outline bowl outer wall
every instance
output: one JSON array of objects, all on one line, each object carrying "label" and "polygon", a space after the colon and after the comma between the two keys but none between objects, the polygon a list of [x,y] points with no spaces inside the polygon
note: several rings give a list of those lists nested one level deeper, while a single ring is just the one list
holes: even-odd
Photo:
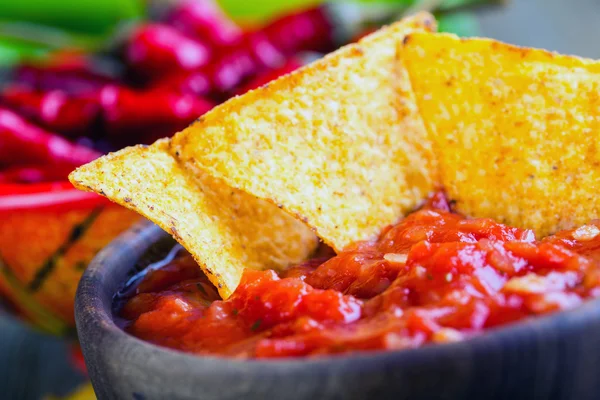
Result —
[{"label": "bowl outer wall", "polygon": [[153,244],[169,236],[153,224],[143,222],[124,233],[98,254],[82,277],[77,293],[75,312],[78,334],[92,383],[99,399],[360,399],[381,398],[412,399],[600,399],[600,300],[592,300],[573,310],[533,319],[497,329],[466,341],[400,351],[358,353],[343,356],[303,359],[248,361],[192,355],[156,346],[138,339],[122,331],[112,320],[112,298],[130,275],[134,266]]}]

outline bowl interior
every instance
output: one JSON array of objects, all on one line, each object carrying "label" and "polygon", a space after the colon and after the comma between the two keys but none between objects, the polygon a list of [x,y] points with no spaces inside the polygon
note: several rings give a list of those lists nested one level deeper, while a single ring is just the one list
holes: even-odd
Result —
[{"label": "bowl interior", "polygon": [[175,243],[165,232],[145,221],[125,233],[97,255],[81,280],[76,299],[76,322],[82,348],[94,387],[101,398],[120,398],[124,392],[144,393],[148,398],[192,398],[201,391],[208,399],[237,398],[241,396],[252,399],[279,396],[295,399],[315,398],[365,398],[375,396],[395,396],[401,399],[470,399],[489,398],[489,393],[495,393],[494,398],[594,398],[590,394],[600,393],[600,381],[595,377],[600,368],[600,300],[592,300],[573,310],[536,318],[491,330],[484,334],[461,342],[432,345],[410,350],[354,353],[333,357],[269,360],[239,360],[188,354],[153,345],[131,336],[119,328],[113,313],[113,298],[129,278],[151,263],[162,259]]}]

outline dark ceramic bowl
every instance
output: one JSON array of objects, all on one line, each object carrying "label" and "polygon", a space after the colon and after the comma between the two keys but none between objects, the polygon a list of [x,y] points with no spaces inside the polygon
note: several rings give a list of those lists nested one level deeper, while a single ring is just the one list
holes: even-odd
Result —
[{"label": "dark ceramic bowl", "polygon": [[135,227],[121,236],[100,253],[85,272],[79,286],[76,302],[77,329],[91,380],[99,399],[319,399],[412,399],[600,399],[600,301],[591,301],[574,310],[511,325],[463,342],[430,346],[413,350],[366,353],[325,358],[272,361],[240,361],[222,358],[194,356],[149,344],[127,334],[115,324],[111,309],[113,296],[128,278],[141,267],[164,256],[174,242],[156,226],[146,223]]}]

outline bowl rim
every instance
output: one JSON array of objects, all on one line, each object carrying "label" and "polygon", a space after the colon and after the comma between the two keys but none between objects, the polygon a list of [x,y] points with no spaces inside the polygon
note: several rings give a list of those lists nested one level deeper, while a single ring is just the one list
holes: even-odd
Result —
[{"label": "bowl rim", "polygon": [[[250,367],[262,372],[266,368],[286,368],[286,370],[310,367],[341,366],[349,363],[366,368],[374,363],[385,363],[391,360],[412,363],[420,363],[451,356],[469,349],[474,352],[490,354],[496,351],[494,343],[511,341],[517,338],[523,339],[534,336],[542,338],[555,335],[568,335],[584,329],[594,320],[600,321],[600,298],[587,300],[575,308],[540,316],[534,316],[506,325],[490,329],[485,333],[456,342],[428,344],[422,347],[409,349],[391,350],[362,351],[325,356],[264,359],[241,359],[212,355],[198,355],[164,347],[147,342],[129,334],[123,330],[115,323],[112,311],[113,293],[108,300],[102,292],[102,270],[119,255],[129,252],[136,260],[126,268],[131,269],[135,263],[152,244],[171,236],[149,221],[145,220],[138,223],[117,237],[94,258],[82,276],[78,287],[75,304],[75,315],[77,330],[81,342],[85,342],[85,336],[95,332],[109,338],[109,342],[116,340],[141,352],[146,352],[154,357],[165,357],[171,362],[181,362],[170,367],[175,373],[180,365],[205,365],[214,373],[245,371]],[[557,326],[561,327],[559,332]]]}]

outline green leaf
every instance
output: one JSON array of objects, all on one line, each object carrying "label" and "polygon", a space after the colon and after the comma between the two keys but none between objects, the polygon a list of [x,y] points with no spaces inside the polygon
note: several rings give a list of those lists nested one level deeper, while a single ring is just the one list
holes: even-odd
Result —
[{"label": "green leaf", "polygon": [[476,15],[470,12],[461,11],[459,12],[445,13],[437,17],[438,23],[438,28],[440,32],[447,32],[456,34],[464,37],[477,36],[480,32],[479,22],[477,19]]},{"label": "green leaf", "polygon": [[288,0],[284,1],[270,0],[256,0],[252,1],[244,0],[218,0],[219,3],[226,13],[235,19],[239,19],[243,21],[254,21],[266,19],[285,12],[289,12],[320,3],[320,0]]},{"label": "green leaf", "polygon": [[405,7],[422,5],[425,8],[429,10],[449,10],[457,8],[463,8],[475,6],[501,4],[507,1],[505,0],[360,0],[364,3],[395,3],[401,6],[405,6]]},{"label": "green leaf", "polygon": [[0,20],[6,22],[22,21],[61,28],[78,32],[103,35],[113,29],[115,25],[124,20],[139,19],[145,15],[145,4],[142,0],[19,0],[0,0]]},{"label": "green leaf", "polygon": [[8,37],[4,37],[0,36],[0,66],[3,67],[13,65],[28,60],[33,60],[42,58],[47,55],[50,49],[46,46],[31,43]]},{"label": "green leaf", "polygon": [[506,2],[506,0],[442,0],[440,5],[437,8],[437,10],[443,10],[443,11],[455,9],[486,5],[500,5]]},{"label": "green leaf", "polygon": [[[282,13],[300,9],[304,7],[313,6],[323,1],[315,0],[289,0],[285,1],[275,0],[257,0],[253,1],[243,0],[217,0],[225,11],[234,18],[244,21],[258,21],[266,19]],[[399,5],[397,12],[401,12],[410,8],[419,9],[423,9],[431,11],[449,11],[455,9],[461,9],[483,5],[497,5],[505,2],[508,0],[355,0],[366,5],[378,3],[393,4]]]},{"label": "green leaf", "polygon": [[250,329],[252,330],[250,331],[254,331],[258,330],[261,325],[262,321],[259,319],[252,324],[252,325]]}]

